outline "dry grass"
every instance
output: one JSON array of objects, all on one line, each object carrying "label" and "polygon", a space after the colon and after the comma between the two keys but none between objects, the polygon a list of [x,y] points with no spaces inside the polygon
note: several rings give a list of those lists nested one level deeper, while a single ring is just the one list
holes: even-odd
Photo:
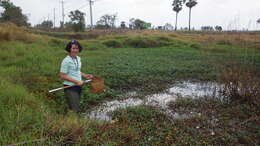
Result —
[{"label": "dry grass", "polygon": [[183,39],[192,40],[200,43],[205,46],[209,46],[213,44],[225,45],[244,46],[248,47],[249,48],[255,48],[259,50],[260,50],[260,33],[252,32],[227,32],[209,33],[205,33],[201,32],[203,33],[193,33],[187,34],[181,33],[181,35],[178,35],[179,37]]},{"label": "dry grass", "polygon": [[232,64],[228,67],[222,68],[222,70],[220,74],[220,81],[223,85],[221,91],[225,98],[229,101],[238,101],[254,103],[259,103],[260,101],[259,99],[260,95],[260,78],[258,73],[257,75],[257,70],[252,67],[243,67],[242,65],[236,64]]},{"label": "dry grass", "polygon": [[89,125],[91,121],[81,118],[75,113],[71,112],[70,111],[67,115],[67,116],[56,118],[50,115],[47,122],[50,128],[47,131],[46,135],[51,138],[51,141],[55,141],[60,144],[62,145],[71,144],[76,144],[82,142],[84,134],[89,127]]},{"label": "dry grass", "polygon": [[39,39],[42,37],[32,34],[31,34],[27,32],[26,33],[26,28],[16,26],[15,24],[8,22],[6,23],[0,23],[0,41],[6,41],[17,40],[27,42],[31,42],[35,40]]},{"label": "dry grass", "polygon": [[[112,35],[117,34],[137,34],[135,35],[145,34],[143,35],[147,34],[151,35],[152,34],[169,34],[169,32],[160,31],[156,30],[137,30],[121,29],[97,29],[89,31],[90,32],[100,34]],[[172,34],[176,34],[177,36],[177,33],[175,32],[170,32]]]}]

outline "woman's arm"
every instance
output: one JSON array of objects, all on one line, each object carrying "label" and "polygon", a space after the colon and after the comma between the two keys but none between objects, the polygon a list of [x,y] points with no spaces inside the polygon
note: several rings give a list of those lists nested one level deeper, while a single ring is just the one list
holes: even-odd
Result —
[{"label": "woman's arm", "polygon": [[61,72],[60,71],[59,76],[61,79],[69,81],[74,83],[79,86],[81,86],[85,83],[83,81],[77,80],[74,79],[68,76],[67,74]]}]

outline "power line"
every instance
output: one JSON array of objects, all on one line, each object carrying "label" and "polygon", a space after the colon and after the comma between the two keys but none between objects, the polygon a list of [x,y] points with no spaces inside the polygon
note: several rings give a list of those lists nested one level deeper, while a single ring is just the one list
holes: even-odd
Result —
[{"label": "power line", "polygon": [[[82,6],[77,9],[74,10],[79,10],[87,6],[88,5],[90,6],[89,10],[90,8],[90,14],[91,28],[93,28],[93,17],[92,4],[93,6],[94,2],[99,1],[101,0],[94,0],[96,1],[92,0],[87,0],[88,2],[88,3]],[[64,4],[68,2],[67,1],[61,0],[62,14],[62,26],[65,22],[65,15],[68,15],[70,12],[65,13],[65,11]]]},{"label": "power line", "polygon": [[[79,10],[83,8],[84,8],[89,5],[88,3],[76,9],[73,10]],[[71,12],[68,12],[64,15],[67,15]]]},{"label": "power line", "polygon": [[[90,4],[86,4],[82,6],[74,10],[79,10],[89,5]],[[67,12],[65,15],[69,14],[71,12]]]}]

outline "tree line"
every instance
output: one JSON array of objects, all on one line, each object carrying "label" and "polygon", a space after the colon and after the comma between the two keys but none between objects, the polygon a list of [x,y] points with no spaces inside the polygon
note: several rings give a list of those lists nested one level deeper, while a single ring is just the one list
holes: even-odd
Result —
[{"label": "tree line", "polygon": [[29,26],[32,24],[28,23],[28,17],[24,14],[22,13],[22,9],[20,7],[16,6],[11,2],[8,0],[0,0],[0,7],[1,7],[5,10],[1,13],[0,22],[8,22],[6,21],[12,22],[19,26]]},{"label": "tree line", "polygon": [[[163,26],[152,27],[152,24],[143,20],[136,18],[130,18],[129,22],[121,21],[120,26],[116,28],[117,14],[106,14],[100,17],[96,24],[94,28],[101,29],[108,29],[112,28],[113,29],[117,28],[124,29],[149,29],[172,30],[177,30],[178,14],[183,9],[183,5],[186,5],[187,8],[189,8],[189,22],[188,27],[182,28],[180,30],[191,30],[191,9],[199,3],[195,0],[173,0],[172,7],[173,5],[173,11],[177,12],[176,13],[176,17],[175,26],[174,28],[170,23],[167,23]],[[32,27],[28,20],[28,16],[22,13],[22,9],[20,7],[16,6],[9,0],[0,0],[0,5],[3,9],[3,11],[0,15],[0,22],[10,22],[14,23],[19,26]],[[70,19],[69,21],[63,24],[62,21],[60,27],[55,29],[59,29],[71,31],[84,31],[87,26],[86,25],[85,17],[85,13],[79,10],[71,11],[68,15]],[[55,27],[52,20],[45,20],[38,25],[32,26],[35,28],[49,30]],[[222,26],[215,26],[214,28],[211,26],[201,26],[201,30],[213,31],[215,27],[215,31],[222,31]],[[260,24],[260,18],[256,22]]]}]

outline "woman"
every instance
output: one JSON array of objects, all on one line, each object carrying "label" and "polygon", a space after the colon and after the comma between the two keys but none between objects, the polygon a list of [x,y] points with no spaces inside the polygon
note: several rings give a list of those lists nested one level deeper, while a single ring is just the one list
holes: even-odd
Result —
[{"label": "woman", "polygon": [[69,107],[69,109],[75,112],[80,112],[80,107],[79,107],[81,92],[81,86],[85,83],[82,81],[82,77],[89,79],[93,78],[94,77],[90,74],[85,74],[81,72],[81,59],[77,54],[82,51],[82,48],[79,42],[75,40],[71,40],[67,45],[65,49],[68,53],[68,56],[65,57],[61,63],[60,74],[59,73],[60,78],[64,80],[63,84],[65,85],[63,86],[77,85],[75,86],[70,88],[64,89],[65,96],[67,100]]}]

